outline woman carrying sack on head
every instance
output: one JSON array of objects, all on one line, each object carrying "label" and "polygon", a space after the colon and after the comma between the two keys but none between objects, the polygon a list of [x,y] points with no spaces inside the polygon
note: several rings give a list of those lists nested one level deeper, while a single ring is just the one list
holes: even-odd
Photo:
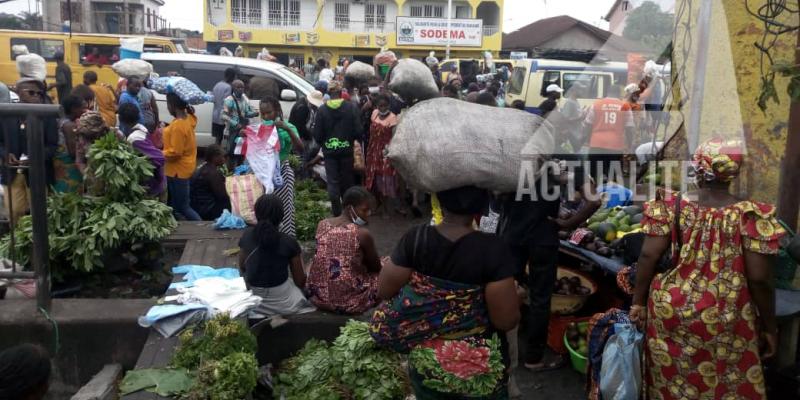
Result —
[{"label": "woman carrying sack on head", "polygon": [[[743,157],[742,143],[716,138],[698,147],[692,160],[699,189],[684,196],[664,196],[647,204],[641,229],[647,234],[638,263],[635,290],[630,318],[645,328],[645,380],[649,398],[730,398],[766,399],[764,378],[761,361],[776,355],[777,335],[770,257],[778,252],[779,240],[786,232],[775,219],[775,209],[772,205],[740,200],[729,194],[730,183],[739,173]],[[680,249],[673,252],[673,268],[656,274],[656,264],[675,242]],[[765,344],[760,351],[759,341]]]}]

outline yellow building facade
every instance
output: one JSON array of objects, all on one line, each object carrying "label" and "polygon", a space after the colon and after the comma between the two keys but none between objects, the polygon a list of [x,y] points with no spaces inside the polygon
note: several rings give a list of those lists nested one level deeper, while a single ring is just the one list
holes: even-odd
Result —
[{"label": "yellow building facade", "polygon": [[[247,57],[254,57],[264,47],[286,64],[291,60],[300,65],[309,59],[325,58],[331,60],[349,57],[362,61],[369,61],[383,47],[393,50],[400,57],[425,57],[432,49],[441,60],[445,57],[446,18],[449,4],[444,0],[204,0],[204,37],[210,52],[217,53],[220,47],[234,48],[241,44]],[[497,55],[501,47],[503,11],[503,0],[462,0],[452,2],[451,58],[465,58],[478,57],[487,50]]]}]

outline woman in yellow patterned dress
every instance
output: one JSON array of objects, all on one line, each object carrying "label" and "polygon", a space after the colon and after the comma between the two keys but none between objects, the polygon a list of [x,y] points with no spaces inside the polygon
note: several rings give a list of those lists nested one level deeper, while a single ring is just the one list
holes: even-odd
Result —
[{"label": "woman in yellow patterned dress", "polygon": [[[639,260],[631,319],[646,327],[646,346],[645,399],[766,399],[761,360],[775,355],[777,330],[775,318],[770,256],[778,252],[778,241],[786,233],[776,221],[774,206],[750,201],[740,201],[729,194],[730,183],[738,174],[742,158],[741,143],[717,138],[699,147],[692,160],[699,189],[680,197],[679,226],[674,228],[677,196],[664,195],[648,204],[643,222],[643,230],[647,235]],[[667,251],[680,234],[682,246],[674,268],[662,273],[655,272],[660,256]],[[764,346],[760,354],[760,339]]]}]

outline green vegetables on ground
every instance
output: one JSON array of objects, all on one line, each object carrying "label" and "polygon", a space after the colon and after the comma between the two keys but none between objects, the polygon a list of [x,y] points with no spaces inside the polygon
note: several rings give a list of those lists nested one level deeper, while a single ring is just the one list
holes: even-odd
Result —
[{"label": "green vegetables on ground", "polygon": [[188,392],[195,385],[195,378],[191,373],[184,369],[141,369],[137,370],[128,371],[119,386],[120,394],[122,396],[144,390],[155,393],[161,396],[165,397],[177,395]]},{"label": "green vegetables on ground", "polygon": [[256,339],[245,325],[234,320],[223,314],[206,322],[198,329],[190,328],[183,331],[179,336],[180,344],[172,360],[172,366],[189,369],[197,369],[203,362],[220,360],[229,354],[238,353],[244,353],[255,354],[257,347]]},{"label": "green vegetables on ground", "polygon": [[[103,266],[102,260],[104,255],[123,246],[137,243],[158,241],[169,235],[177,226],[169,207],[157,201],[145,198],[146,191],[140,183],[153,176],[152,167],[145,157],[138,154],[128,143],[118,141],[114,135],[110,134],[94,143],[88,153],[90,169],[87,174],[88,191],[93,196],[83,196],[73,193],[53,193],[48,198],[48,237],[51,268],[56,279],[69,270],[88,272]],[[0,256],[12,259],[22,264],[28,265],[32,247],[32,221],[30,216],[24,216],[15,228],[15,247],[11,249],[10,234],[0,239]]]},{"label": "green vegetables on ground", "polygon": [[274,393],[277,399],[284,395],[286,400],[347,400],[352,399],[363,400],[388,400],[404,398],[408,391],[408,383],[401,356],[389,350],[379,348],[371,337],[367,323],[351,320],[341,329],[341,333],[331,345],[315,340],[310,340],[298,354],[284,362],[277,374]]},{"label": "green vegetables on ground", "polygon": [[296,234],[299,241],[309,241],[314,240],[318,223],[329,216],[330,205],[327,193],[324,189],[320,188],[316,182],[310,179],[296,181],[295,187],[295,201]]}]

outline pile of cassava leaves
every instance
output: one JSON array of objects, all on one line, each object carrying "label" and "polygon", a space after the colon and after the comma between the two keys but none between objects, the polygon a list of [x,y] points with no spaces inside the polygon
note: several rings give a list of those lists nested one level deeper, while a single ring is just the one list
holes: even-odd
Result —
[{"label": "pile of cassava leaves", "polygon": [[232,319],[224,313],[202,324],[196,329],[190,328],[181,333],[179,337],[180,343],[169,368],[128,371],[120,386],[121,396],[141,389],[189,400],[244,400],[256,387],[258,375],[258,364],[255,357],[257,346],[256,339],[244,324]]},{"label": "pile of cassava leaves", "polygon": [[297,181],[295,187],[295,201],[296,233],[298,241],[309,241],[314,240],[318,223],[329,216],[330,204],[327,192],[321,188],[314,180],[308,179]]},{"label": "pile of cassava leaves", "polygon": [[350,320],[341,330],[340,336],[330,345],[322,341],[310,340],[299,353],[282,364],[275,381],[275,399],[283,396],[288,400],[391,400],[404,398],[409,392],[408,378],[403,365],[403,358],[395,352],[379,348],[370,335],[367,323]]},{"label": "pile of cassava leaves", "polygon": [[[170,234],[177,226],[169,207],[158,201],[145,198],[146,190],[141,183],[153,176],[153,167],[145,157],[139,154],[126,142],[121,142],[111,133],[93,143],[88,153],[89,167],[87,174],[87,196],[71,193],[52,193],[48,199],[48,233],[50,264],[55,279],[72,269],[88,273],[98,267],[103,267],[102,260],[104,254],[124,246],[147,242],[157,242]],[[10,235],[0,238],[0,257],[11,258],[21,264],[28,265],[32,247],[32,221],[30,215],[21,218],[15,229],[15,248],[11,250]]]}]

